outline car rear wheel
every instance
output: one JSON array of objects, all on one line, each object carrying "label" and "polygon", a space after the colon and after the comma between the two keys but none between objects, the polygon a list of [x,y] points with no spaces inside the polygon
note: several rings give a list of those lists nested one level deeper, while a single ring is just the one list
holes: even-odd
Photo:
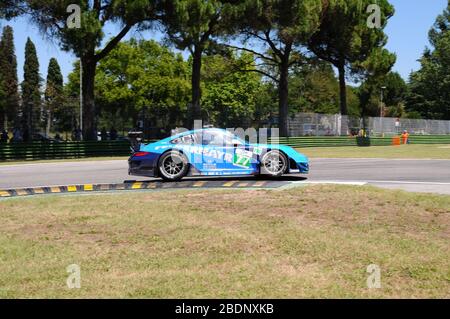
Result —
[{"label": "car rear wheel", "polygon": [[273,150],[264,154],[261,159],[261,174],[269,175],[275,177],[279,177],[283,175],[287,171],[288,167],[288,161],[285,155],[281,152],[277,150]]},{"label": "car rear wheel", "polygon": [[158,167],[160,175],[164,180],[169,181],[176,181],[180,180],[187,175],[189,167],[187,160],[184,155],[179,152],[175,151],[171,151],[164,154],[159,160]]}]

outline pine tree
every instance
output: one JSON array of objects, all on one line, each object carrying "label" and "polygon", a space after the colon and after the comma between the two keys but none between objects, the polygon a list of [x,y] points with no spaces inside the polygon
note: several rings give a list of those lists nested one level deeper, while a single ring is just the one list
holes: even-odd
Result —
[{"label": "pine tree", "polygon": [[18,123],[19,108],[20,110],[19,103],[18,83],[17,72],[17,63],[14,44],[13,30],[10,26],[6,26],[5,25],[0,43],[0,78],[2,79],[1,88],[4,97],[3,102],[3,111],[0,116],[0,128],[2,125],[6,129],[9,121],[13,121],[16,126]]},{"label": "pine tree", "polygon": [[281,136],[288,136],[289,94],[289,73],[293,66],[304,64],[307,59],[301,52],[301,48],[309,39],[314,32],[319,28],[321,15],[330,0],[247,0],[239,28],[245,42],[252,41],[255,46],[262,46],[265,52],[258,52],[251,48],[243,48],[243,50],[251,52],[261,61],[264,67],[257,70],[276,83],[278,94],[279,128]]},{"label": "pine tree", "polygon": [[6,121],[5,110],[5,101],[6,95],[3,88],[4,86],[3,76],[1,72],[0,73],[0,131],[2,131],[5,129],[7,129],[6,125],[7,119]]},{"label": "pine tree", "polygon": [[48,68],[45,95],[45,124],[46,135],[48,136],[50,132],[52,119],[54,112],[62,105],[63,101],[63,78],[59,64],[55,58],[51,58],[49,64]]},{"label": "pine tree", "polygon": [[165,2],[165,12],[163,21],[169,40],[180,50],[189,50],[192,60],[191,68],[192,68],[191,82],[192,88],[192,97],[186,126],[192,128],[195,120],[202,119],[203,117],[201,106],[201,80],[202,58],[205,53],[213,48],[215,43],[214,38],[221,35],[225,35],[231,19],[230,18],[238,7],[234,5],[238,1],[226,0],[169,0]]},{"label": "pine tree", "polygon": [[34,43],[28,38],[25,49],[24,77],[24,81],[22,83],[22,95],[23,123],[23,130],[24,140],[29,141],[32,139],[33,134],[39,125],[41,112],[41,91],[40,93],[41,78],[39,72],[39,63]]},{"label": "pine tree", "polygon": [[1,0],[0,5],[0,19],[5,19],[3,18],[9,19],[13,18],[20,14],[24,13],[24,5],[23,1],[19,0]]},{"label": "pine tree", "polygon": [[[36,23],[42,31],[60,44],[63,50],[72,52],[81,60],[82,70],[83,130],[83,137],[87,140],[97,140],[97,109],[95,103],[95,77],[98,63],[111,52],[133,27],[143,28],[148,24],[157,19],[157,6],[162,0],[98,0],[94,1],[80,0],[76,1],[70,0],[25,0],[26,8],[32,21]],[[81,6],[81,26],[73,28],[66,21],[72,16],[67,13],[68,6],[75,3]],[[106,34],[103,30],[106,24],[113,22],[121,26],[121,31],[117,33],[101,47]]]},{"label": "pine tree", "polygon": [[429,37],[431,48],[427,48],[420,60],[421,68],[417,71],[412,73],[410,77],[410,91],[407,101],[407,111],[413,114],[419,114],[421,117],[429,119],[450,120],[450,22],[450,2],[442,14],[438,16],[434,25],[429,33]]},{"label": "pine tree", "polygon": [[335,66],[339,74],[340,90],[340,104],[341,114],[348,115],[347,98],[346,77],[349,73],[358,73],[364,63],[368,64],[370,59],[370,63],[375,62],[379,64],[391,64],[391,67],[395,62],[395,55],[391,54],[386,50],[382,50],[388,40],[383,30],[386,26],[389,19],[394,13],[394,9],[388,0],[380,0],[376,2],[380,8],[381,22],[380,28],[372,28],[368,27],[368,18],[370,17],[367,12],[369,5],[374,4],[372,0],[335,0],[329,2],[329,5],[322,18],[321,26],[318,30],[310,39],[308,45],[309,49],[318,57],[323,60],[331,63]]}]

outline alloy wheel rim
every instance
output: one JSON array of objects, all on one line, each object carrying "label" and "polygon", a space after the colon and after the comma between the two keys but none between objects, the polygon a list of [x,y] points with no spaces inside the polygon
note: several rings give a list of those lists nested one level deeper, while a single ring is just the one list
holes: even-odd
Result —
[{"label": "alloy wheel rim", "polygon": [[267,171],[271,173],[272,174],[278,174],[283,171],[285,167],[285,163],[281,156],[278,154],[274,153],[270,153],[265,156],[263,164]]},{"label": "alloy wheel rim", "polygon": [[182,160],[177,156],[173,155],[169,156],[163,161],[162,166],[164,171],[167,176],[172,177],[177,176],[183,169],[184,164]]}]

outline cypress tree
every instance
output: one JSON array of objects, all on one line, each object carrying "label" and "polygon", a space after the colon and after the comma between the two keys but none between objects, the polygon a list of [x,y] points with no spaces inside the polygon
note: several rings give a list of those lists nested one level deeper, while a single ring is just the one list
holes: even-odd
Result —
[{"label": "cypress tree", "polygon": [[51,58],[49,64],[48,68],[45,95],[45,109],[46,131],[47,137],[51,128],[51,124],[53,115],[58,108],[60,108],[63,102],[63,78],[59,64],[55,58]]},{"label": "cypress tree", "polygon": [[0,71],[0,131],[2,131],[7,128],[6,125],[7,119],[6,121],[5,110],[5,101],[6,95],[3,88],[4,84],[3,77],[2,73]]},{"label": "cypress tree", "polygon": [[17,67],[17,62],[14,43],[13,30],[10,26],[4,26],[3,33],[0,42],[0,77],[1,81],[0,85],[0,89],[3,93],[3,111],[0,115],[0,127],[4,127],[6,129],[8,125],[8,121],[13,122],[17,125],[19,121],[18,117],[20,108],[19,101]]},{"label": "cypress tree", "polygon": [[24,81],[22,83],[22,95],[23,123],[23,130],[24,140],[31,141],[33,134],[39,125],[41,112],[41,94],[40,90],[41,78],[39,72],[39,63],[34,43],[28,38],[25,49],[24,77]]}]

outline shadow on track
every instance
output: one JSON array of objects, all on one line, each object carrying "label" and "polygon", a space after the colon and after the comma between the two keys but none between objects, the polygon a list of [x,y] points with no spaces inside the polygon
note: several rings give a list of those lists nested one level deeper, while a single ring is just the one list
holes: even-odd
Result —
[{"label": "shadow on track", "polygon": [[[280,182],[292,182],[305,181],[309,178],[303,176],[295,175],[286,175],[281,177],[259,176],[244,176],[208,177],[204,176],[188,177],[182,179],[182,181],[221,181],[225,182],[230,181],[257,181]],[[154,179],[146,180],[140,180],[141,182],[150,183],[155,183],[159,182],[168,183],[177,183],[173,182],[164,181],[158,178]],[[132,183],[136,182],[136,180],[125,180],[124,182],[125,184]]]}]

